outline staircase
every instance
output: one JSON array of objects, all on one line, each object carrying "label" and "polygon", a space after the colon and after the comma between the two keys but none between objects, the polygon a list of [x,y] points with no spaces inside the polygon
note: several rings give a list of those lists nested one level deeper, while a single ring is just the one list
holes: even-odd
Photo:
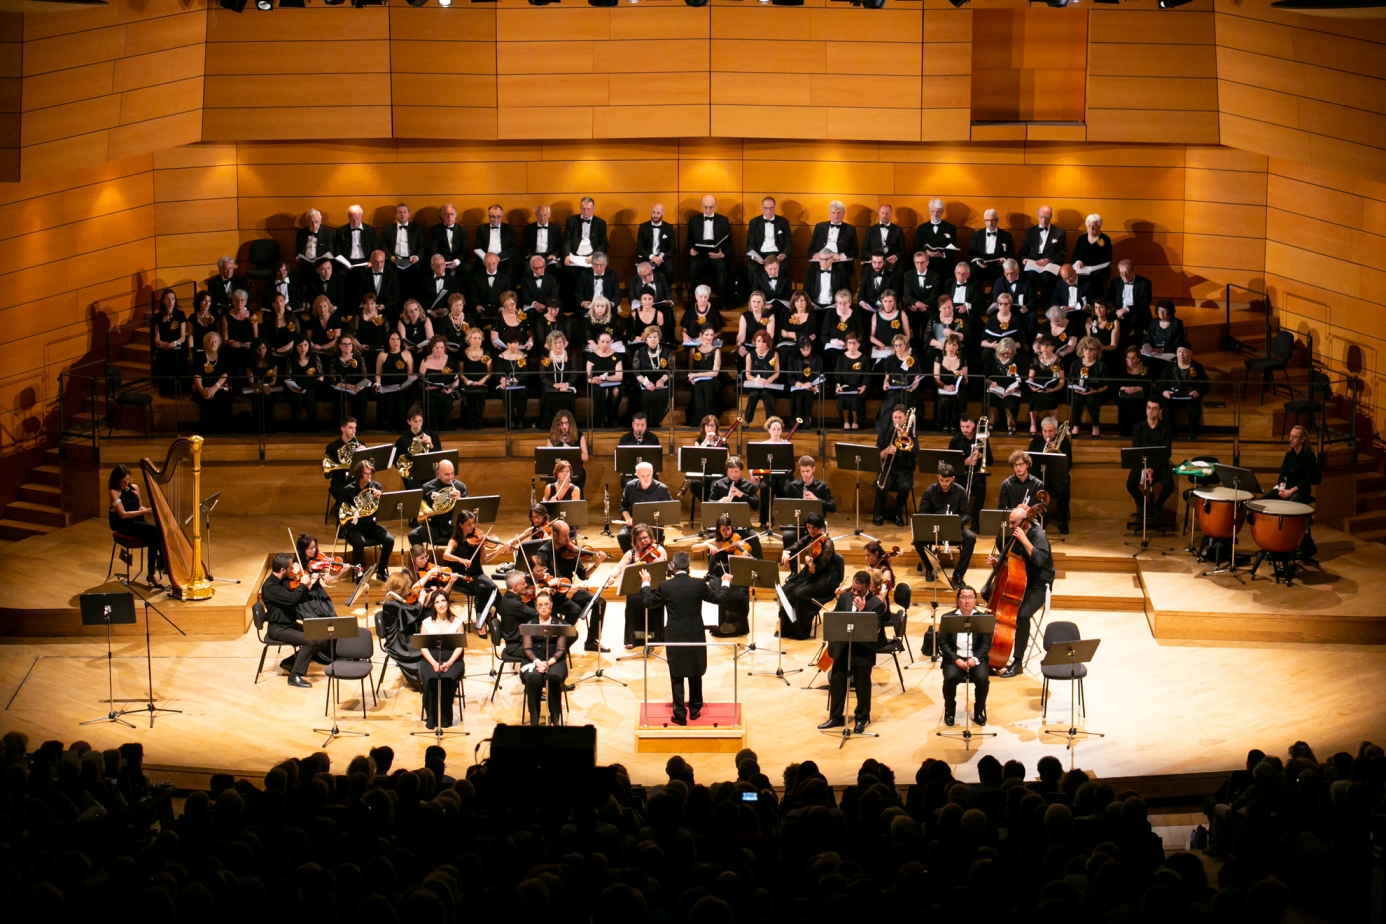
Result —
[{"label": "staircase", "polygon": [[5,506],[0,522],[0,539],[14,541],[45,534],[69,525],[69,517],[61,508],[61,475],[57,448],[49,448],[45,454],[45,462],[31,470],[29,481],[19,488],[19,499]]},{"label": "staircase", "polygon": [[1357,473],[1357,513],[1344,519],[1344,531],[1363,541],[1386,542],[1386,475],[1377,470]]}]

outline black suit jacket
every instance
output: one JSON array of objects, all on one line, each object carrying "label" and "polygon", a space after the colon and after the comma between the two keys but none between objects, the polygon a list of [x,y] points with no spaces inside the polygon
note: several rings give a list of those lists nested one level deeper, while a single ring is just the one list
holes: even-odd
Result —
[{"label": "black suit jacket", "polygon": [[641,293],[648,288],[655,294],[655,306],[665,309],[672,305],[672,294],[668,282],[662,274],[654,272],[650,283],[644,283],[637,274],[628,281],[628,299],[633,311],[635,307],[639,305]]},{"label": "black suit jacket", "polygon": [[[971,240],[969,254],[969,259],[975,261],[996,260],[1008,257],[1014,257],[1015,253],[1014,241],[1011,234],[1008,230],[998,228],[996,232],[996,242],[993,254],[986,254],[986,228],[974,230]],[[1000,269],[999,264],[993,264],[986,269],[999,273]],[[979,263],[973,263],[975,273]]]},{"label": "black suit jacket", "polygon": [[[702,618],[702,606],[703,602],[718,603],[722,598],[720,581],[705,581],[692,578],[685,572],[680,572],[661,583],[658,587],[642,587],[641,602],[647,610],[663,606],[665,613],[665,640],[671,642],[706,642],[706,633]],[[675,645],[665,649],[671,677],[701,676],[706,672],[707,650],[701,647]]]},{"label": "black suit jacket", "polygon": [[880,293],[888,289],[894,291],[898,299],[902,290],[899,278],[893,268],[887,266],[879,275],[880,283],[877,282],[877,275],[870,265],[862,267],[860,274],[860,281],[857,297],[858,307],[864,302],[872,308],[879,307]]},{"label": "black suit jacket", "polygon": [[[563,233],[563,256],[573,255],[577,253],[582,237],[582,219],[580,215],[572,215],[566,221]],[[591,220],[591,227],[589,233],[589,239],[593,252],[600,251],[606,252],[608,248],[607,227],[603,219],[594,215]]]},{"label": "black suit jacket", "polygon": [[429,274],[420,281],[419,286],[420,301],[425,311],[447,310],[449,296],[454,293],[462,291],[458,277],[454,274],[446,273],[441,277],[443,285],[440,292],[430,269]]},{"label": "black suit jacket", "polygon": [[787,308],[789,297],[793,290],[792,283],[786,271],[785,265],[782,264],[774,286],[770,286],[770,279],[763,265],[753,262],[750,267],[750,275],[752,290],[759,290],[764,294],[768,302],[774,302]]},{"label": "black suit jacket", "polygon": [[1022,272],[1013,283],[1007,280],[1003,274],[993,282],[991,297],[993,303],[1000,294],[1007,293],[1011,295],[1014,303],[1017,307],[1021,306],[1022,296],[1025,310],[1032,312],[1036,307],[1032,303],[1033,296],[1030,279]]},{"label": "black suit jacket", "polygon": [[[845,221],[840,225],[837,248],[837,252],[845,256],[849,261],[857,259],[859,255],[859,250],[855,227]],[[819,222],[815,227],[808,250],[811,259],[824,250],[827,244],[831,221]],[[850,267],[847,274],[850,276]]]},{"label": "black suit jacket", "polygon": [[[1131,310],[1131,315],[1147,318],[1151,317],[1152,290],[1151,281],[1137,274],[1133,281],[1133,288],[1134,304]],[[1107,298],[1118,311],[1123,307],[1123,294],[1125,284],[1118,274],[1109,281],[1107,292]]]},{"label": "black suit jacket", "polygon": [[[666,220],[659,225],[659,253],[664,259],[663,266],[667,272],[672,265],[672,259],[677,253],[677,238],[675,226]],[[646,221],[639,226],[637,233],[635,254],[637,262],[649,260],[654,251],[655,229],[651,221]]]},{"label": "black suit jacket", "polygon": [[[409,255],[418,258],[418,263],[426,267],[428,263],[428,255],[424,253],[424,232],[422,226],[417,222],[412,221],[404,225],[405,234],[409,250]],[[380,232],[381,247],[392,261],[397,255],[397,230],[399,226],[397,222],[391,222],[383,227]]]},{"label": "black suit jacket", "polygon": [[315,259],[333,251],[333,230],[324,224],[320,226],[315,235],[307,226],[297,228],[295,246],[295,257],[302,257],[305,253],[308,239],[311,234],[316,238],[316,255]]},{"label": "black suit jacket", "polygon": [[501,596],[496,608],[499,618],[499,627],[501,636],[505,643],[505,655],[519,658],[523,657],[523,638],[520,632],[520,626],[537,618],[536,611],[532,604],[523,602],[516,594],[506,591]]},{"label": "black suit jacket", "polygon": [[[604,274],[600,277],[602,282],[602,295],[615,305],[619,304],[621,296],[621,289],[616,271],[609,264]],[[578,303],[588,303],[595,297],[595,290],[598,277],[593,273],[584,274],[578,283]],[[659,280],[660,276],[656,273],[654,279]],[[633,277],[634,281],[638,281],[638,277]],[[657,294],[656,303],[660,300]]]},{"label": "black suit jacket", "polygon": [[272,625],[284,627],[298,627],[300,623],[296,607],[307,598],[308,588],[305,584],[295,589],[289,589],[287,576],[282,579],[269,575],[262,584],[261,599],[265,606],[267,622]]},{"label": "black suit jacket", "polygon": [[[965,300],[971,307],[971,311],[975,314],[985,311],[987,303],[984,298],[981,285],[977,279],[970,277],[968,281],[964,286],[967,296]],[[940,294],[946,294],[953,298],[955,307],[960,300],[954,296],[959,286],[955,277],[950,277],[942,283],[939,290]]]},{"label": "black suit jacket", "polygon": [[[757,215],[749,220],[746,241],[748,253],[754,253],[763,257],[769,252],[761,251],[766,235],[765,226],[767,221],[763,216]],[[787,256],[792,253],[792,242],[790,226],[787,218],[777,215],[773,220],[774,238],[777,249],[775,255],[783,254]]]},{"label": "black suit jacket", "polygon": [[909,309],[921,302],[932,310],[936,305],[937,296],[942,289],[942,282],[937,274],[931,270],[925,272],[923,283],[919,279],[919,275],[912,265],[903,273],[903,285],[902,306]]},{"label": "black suit jacket", "polygon": [[494,283],[489,285],[484,267],[476,267],[470,277],[471,294],[468,300],[474,309],[483,313],[495,313],[500,307],[500,294],[512,287],[509,275],[502,270],[498,270]]},{"label": "black suit jacket", "polygon": [[[992,633],[972,632],[971,636],[970,651],[968,655],[973,658],[982,666],[986,665],[990,648],[992,643]],[[939,633],[939,645],[944,663],[951,664],[963,656],[959,648],[957,633]],[[960,615],[957,608],[944,615],[951,616],[956,616]],[[981,615],[979,610],[974,610],[974,615]]]},{"label": "black suit jacket", "polygon": [[1017,257],[1022,260],[1027,259],[1033,260],[1046,259],[1052,262],[1063,263],[1067,255],[1066,233],[1063,229],[1050,224],[1048,239],[1042,247],[1040,243],[1040,229],[1038,225],[1032,226],[1026,230],[1023,245]]},{"label": "black suit jacket", "polygon": [[388,261],[383,268],[378,290],[370,267],[361,267],[354,271],[351,284],[348,288],[348,303],[345,307],[349,313],[354,315],[359,307],[361,297],[368,292],[375,292],[377,302],[382,313],[393,319],[398,314],[401,304],[401,292],[398,273],[393,264]]},{"label": "black suit jacket", "polygon": [[1078,298],[1077,302],[1080,307],[1084,303],[1085,298],[1084,285],[1084,278],[1079,276],[1072,287],[1060,277],[1056,277],[1051,305],[1067,308],[1070,303],[1070,290],[1076,292]]},{"label": "black suit jacket", "polygon": [[345,287],[344,282],[345,272],[338,264],[334,268],[332,277],[325,282],[314,272],[303,274],[301,306],[308,310],[319,295],[325,295],[334,307],[341,308],[345,303]]},{"label": "black suit jacket", "polygon": [[209,277],[204,286],[211,295],[214,307],[229,307],[231,303],[230,294],[238,289],[245,291],[249,296],[250,288],[248,280],[243,274],[233,272],[233,275],[229,281],[223,280],[219,273]]},{"label": "black suit jacket", "polygon": [[[449,264],[457,262],[459,266],[467,263],[468,241],[466,227],[456,222],[451,226],[452,238],[450,246],[447,237],[447,227],[441,223],[431,228],[428,252],[429,257],[435,254],[442,255]],[[457,267],[449,267],[449,273],[456,272]]]},{"label": "black suit jacket", "polygon": [[896,267],[906,262],[904,231],[901,227],[893,223],[887,228],[885,240],[883,244],[881,233],[882,225],[878,223],[869,227],[864,234],[863,245],[864,256],[868,257],[879,253],[887,257],[892,256],[899,258]]},{"label": "black suit jacket", "polygon": [[[335,230],[333,253],[351,260],[351,234],[352,230],[349,225],[343,225]],[[362,257],[360,262],[369,258],[371,252],[377,248],[375,229],[367,223],[362,222],[360,238]]]},{"label": "black suit jacket", "polygon": [[961,247],[956,228],[951,222],[943,221],[936,225],[926,221],[916,228],[912,253],[924,251],[929,253],[931,260],[940,259],[940,251],[949,263],[954,263],[962,257],[960,250],[946,251],[947,246]]},{"label": "black suit jacket", "polygon": [[547,227],[549,233],[546,248],[542,251],[538,249],[538,233],[539,227],[536,221],[526,225],[522,232],[521,241],[520,256],[526,260],[537,253],[546,257],[551,262],[561,259],[563,255],[563,238],[564,230],[551,220]]},{"label": "black suit jacket", "polygon": [[[501,249],[498,254],[503,263],[514,256],[515,241],[513,227],[503,221],[500,227],[500,243]],[[472,240],[472,247],[485,253],[490,241],[490,226],[488,222],[475,228]],[[474,256],[476,262],[480,263],[481,259]]]},{"label": "black suit jacket", "polygon": [[[851,643],[851,667],[875,665],[877,652],[876,641],[881,615],[886,612],[885,606],[878,597],[868,594],[865,599],[865,610],[860,612],[867,634],[861,635],[861,626],[858,627],[858,636],[867,640]],[[834,608],[823,612],[846,612],[854,610],[853,591],[849,588],[838,595]],[[830,642],[829,653],[836,664],[847,657],[848,642]]]},{"label": "black suit jacket", "polygon": [[542,277],[537,277],[526,272],[520,283],[517,293],[520,298],[520,309],[528,311],[533,303],[537,302],[542,306],[547,305],[548,299],[558,295],[559,288],[557,276],[546,271]]},{"label": "black suit jacket", "polygon": [[[803,287],[811,304],[821,307],[831,307],[834,302],[830,301],[823,305],[818,301],[821,290],[821,279],[823,272],[816,261],[808,266]],[[851,266],[849,262],[843,261],[834,264],[827,274],[831,281],[830,291],[834,293],[842,289],[849,289]]]},{"label": "black suit jacket", "polygon": [[720,252],[725,255],[728,265],[730,265],[731,249],[733,243],[730,237],[730,227],[729,220],[719,212],[712,217],[713,229],[712,241],[722,241],[717,248],[709,248],[697,245],[708,243],[704,236],[704,216],[699,213],[689,217],[685,246],[690,249],[696,246],[699,256],[714,252]]}]

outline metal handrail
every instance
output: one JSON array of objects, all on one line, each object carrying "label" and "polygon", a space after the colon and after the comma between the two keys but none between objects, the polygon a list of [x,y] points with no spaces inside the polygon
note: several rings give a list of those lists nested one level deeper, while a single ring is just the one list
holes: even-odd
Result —
[{"label": "metal handrail", "polygon": [[1238,350],[1242,347],[1240,341],[1230,335],[1231,322],[1230,318],[1231,302],[1231,292],[1234,287],[1252,294],[1261,296],[1264,300],[1265,309],[1264,354],[1269,356],[1272,339],[1272,325],[1271,320],[1272,306],[1270,293],[1233,282],[1229,282],[1224,285],[1225,293],[1225,318],[1224,345],[1231,344]]}]

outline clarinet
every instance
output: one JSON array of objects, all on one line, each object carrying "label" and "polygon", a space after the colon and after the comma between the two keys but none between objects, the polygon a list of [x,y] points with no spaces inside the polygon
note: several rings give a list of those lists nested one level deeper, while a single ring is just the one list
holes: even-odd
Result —
[{"label": "clarinet", "polygon": [[610,505],[609,502],[609,486],[603,485],[604,495],[603,505],[604,515],[604,525],[602,535],[610,537],[612,535],[611,530]]}]

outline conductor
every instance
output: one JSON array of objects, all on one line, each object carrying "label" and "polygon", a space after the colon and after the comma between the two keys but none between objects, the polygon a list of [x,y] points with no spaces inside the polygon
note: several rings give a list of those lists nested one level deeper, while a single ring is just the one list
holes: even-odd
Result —
[{"label": "conductor", "polygon": [[[955,633],[941,633],[939,643],[943,659],[942,665],[944,712],[944,725],[952,727],[955,722],[956,689],[960,682],[972,682],[976,694],[972,721],[981,727],[986,725],[986,703],[989,686],[989,672],[987,661],[992,642],[992,633],[974,632],[962,637]],[[946,615],[969,617],[974,614],[976,602],[976,592],[972,587],[964,585],[957,591],[955,611]]]},{"label": "conductor", "polygon": [[[675,725],[686,726],[689,718],[699,719],[703,704],[702,679],[707,667],[706,636],[702,616],[702,603],[707,602],[717,604],[721,602],[723,588],[732,580],[729,572],[723,574],[721,582],[696,580],[689,576],[689,554],[681,550],[672,557],[669,566],[672,576],[652,589],[648,569],[640,569],[642,603],[647,610],[662,606],[665,610],[665,643],[698,643],[691,645],[672,645],[666,648],[669,670],[673,708],[671,720]],[[688,701],[685,707],[685,678],[688,686]]]},{"label": "conductor", "polygon": [[[870,643],[850,645],[850,664],[848,660],[849,642],[834,642],[829,644],[829,653],[833,661],[829,685],[829,719],[817,727],[821,730],[839,728],[845,725],[844,713],[849,672],[856,690],[857,697],[853,733],[862,734],[870,721],[871,695],[871,671],[876,658],[876,647]],[[871,594],[871,575],[865,570],[854,573],[852,586],[838,596],[834,612],[863,612],[872,614],[871,625],[876,625],[885,608],[879,598]]]}]

